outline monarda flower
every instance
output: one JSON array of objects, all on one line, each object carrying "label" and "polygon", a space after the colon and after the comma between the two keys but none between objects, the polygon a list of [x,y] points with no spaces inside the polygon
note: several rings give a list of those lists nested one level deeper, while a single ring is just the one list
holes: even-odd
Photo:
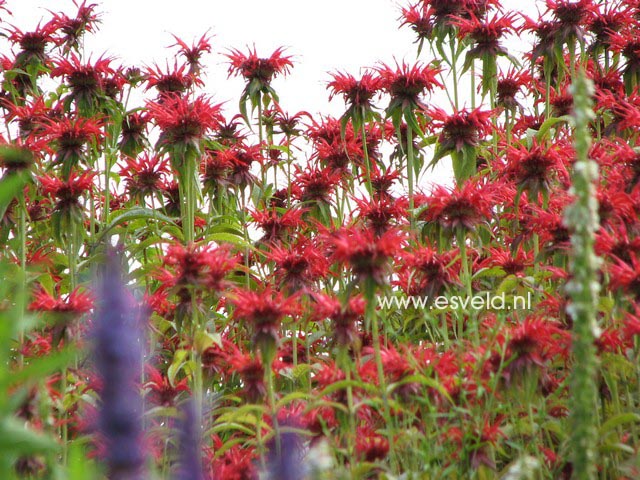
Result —
[{"label": "monarda flower", "polygon": [[99,22],[99,15],[93,12],[97,5],[92,3],[88,5],[86,0],[79,5],[76,0],[73,2],[78,8],[76,15],[72,18],[64,14],[55,14],[52,22],[56,28],[62,35],[60,39],[64,46],[66,52],[73,49],[78,51],[79,47],[79,41],[85,33],[94,33],[97,29],[97,25]]},{"label": "monarda flower", "polygon": [[546,0],[547,7],[547,13],[551,13],[554,18],[554,41],[556,45],[563,45],[571,41],[576,40],[581,43],[584,39],[585,29],[585,25],[589,16],[597,10],[597,6],[593,4],[593,0],[580,0],[576,2],[567,0]]},{"label": "monarda flower", "polygon": [[506,14],[497,13],[490,18],[479,18],[472,14],[468,15],[468,18],[462,17],[452,17],[452,24],[458,28],[458,37],[463,40],[470,39],[474,42],[466,56],[464,70],[468,69],[476,58],[483,60],[483,76],[488,76],[489,80],[493,78],[497,72],[495,70],[495,59],[498,55],[509,56],[508,52],[500,43],[500,39],[507,34],[517,32],[514,25],[515,17],[514,13]]},{"label": "monarda flower", "polygon": [[186,246],[176,243],[169,247],[163,261],[163,267],[158,274],[162,280],[162,290],[169,290],[175,288],[181,289],[185,288],[192,289],[207,289],[215,294],[226,288],[225,277],[236,268],[237,259],[226,246],[217,247],[212,245],[201,245],[193,244]]},{"label": "monarda flower", "polygon": [[145,372],[147,375],[147,381],[143,387],[148,389],[151,402],[155,405],[160,406],[174,406],[178,395],[183,391],[188,392],[189,390],[187,377],[177,382],[174,380],[172,383],[168,376],[162,374],[158,369],[150,365],[145,365]]},{"label": "monarda flower", "polygon": [[81,209],[80,199],[82,195],[92,190],[93,186],[93,179],[96,175],[94,171],[78,175],[76,171],[72,171],[67,180],[62,180],[56,177],[45,175],[38,178],[42,187],[43,194],[55,198],[55,209],[57,212],[70,213],[79,213]]},{"label": "monarda flower", "polygon": [[154,194],[161,193],[163,184],[166,176],[170,175],[169,164],[169,160],[160,156],[144,153],[138,159],[130,158],[124,158],[125,165],[121,169],[120,173],[124,180],[125,188],[130,197],[138,200],[143,204],[146,196],[153,196]]},{"label": "monarda flower", "polygon": [[238,188],[242,190],[256,181],[256,176],[250,171],[255,163],[263,164],[265,160],[260,145],[246,145],[242,143],[236,143],[223,150],[216,152],[219,163],[229,165],[230,168],[224,183]]},{"label": "monarda flower", "polygon": [[121,128],[120,139],[118,145],[121,153],[128,157],[134,158],[138,155],[148,146],[148,142],[146,138],[146,132],[148,121],[148,117],[146,113],[137,111],[128,113],[122,121]]},{"label": "monarda flower", "polygon": [[173,68],[166,66],[166,71],[164,72],[157,66],[154,68],[148,67],[146,72],[147,86],[146,91],[154,87],[159,92],[161,101],[163,95],[172,94],[179,95],[183,93],[188,89],[195,84],[199,85],[203,84],[189,72],[185,72],[187,65],[179,65],[175,62]]},{"label": "monarda flower", "polygon": [[479,108],[469,111],[465,109],[461,110],[456,110],[450,115],[437,107],[428,111],[432,121],[430,128],[435,132],[440,132],[432,164],[436,162],[448,154],[452,154],[452,165],[457,183],[463,182],[474,174],[477,168],[476,153],[476,148],[480,143],[492,130],[490,119],[493,111],[484,111]]},{"label": "monarda flower", "polygon": [[332,261],[348,266],[358,281],[372,281],[376,284],[381,285],[385,283],[390,272],[389,261],[400,248],[405,239],[399,230],[394,228],[388,230],[378,237],[371,229],[352,227],[345,227],[326,236],[326,243],[332,254]]},{"label": "monarda flower", "polygon": [[276,244],[271,245],[269,250],[266,254],[267,259],[273,261],[276,267],[274,273],[280,284],[292,293],[296,292],[304,288],[310,288],[320,279],[324,278],[328,273],[328,262],[322,251],[307,238],[302,236],[295,243],[288,247],[280,246]]},{"label": "monarda flower", "polygon": [[114,75],[115,71],[110,65],[112,59],[106,58],[100,58],[94,63],[89,62],[85,63],[73,52],[68,58],[62,57],[55,60],[55,66],[51,72],[53,78],[64,76],[71,91],[70,97],[82,112],[91,112],[96,105],[101,95],[104,95],[104,81],[106,77]]},{"label": "monarda flower", "polygon": [[100,121],[94,119],[75,116],[76,117],[65,117],[61,119],[52,120],[46,124],[42,133],[48,137],[52,142],[55,153],[54,165],[62,165],[62,171],[66,176],[76,167],[81,163],[88,165],[87,150],[87,146],[94,145],[102,141],[103,135]]},{"label": "monarda flower", "polygon": [[613,289],[619,289],[625,293],[630,294],[636,301],[640,300],[640,261],[638,255],[631,253],[629,262],[627,262],[617,259],[609,265],[608,270],[610,277],[610,287]]},{"label": "monarda flower", "polygon": [[305,210],[301,209],[292,209],[282,212],[274,208],[266,210],[255,210],[250,212],[252,219],[264,233],[261,241],[267,243],[271,243],[276,241],[285,239],[287,235],[305,225],[302,216]]},{"label": "monarda flower", "polygon": [[311,295],[314,301],[313,318],[316,321],[322,321],[328,318],[331,323],[331,335],[333,343],[338,347],[348,347],[357,350],[360,345],[360,335],[359,326],[363,325],[366,302],[363,296],[359,295],[352,297],[344,304],[337,298],[319,293]]},{"label": "monarda flower", "polygon": [[236,49],[232,49],[227,55],[230,64],[228,72],[229,76],[242,76],[246,81],[246,86],[241,96],[240,103],[240,110],[244,118],[248,122],[246,103],[250,101],[253,109],[257,106],[264,94],[267,99],[273,99],[277,104],[278,98],[276,93],[271,86],[271,82],[278,74],[287,75],[293,66],[290,56],[284,56],[282,47],[275,50],[269,58],[259,58],[254,46],[253,52],[250,48],[247,55]]},{"label": "monarda flower", "polygon": [[426,207],[422,212],[420,218],[428,222],[435,222],[442,228],[448,231],[453,232],[459,229],[473,231],[481,224],[488,221],[492,216],[498,198],[493,185],[488,185],[475,181],[466,181],[463,186],[450,189],[440,185],[436,186],[431,194],[425,201]]},{"label": "monarda flower", "polygon": [[46,105],[44,96],[39,96],[32,99],[26,100],[23,104],[17,105],[11,101],[1,100],[0,104],[7,112],[5,117],[7,122],[15,121],[18,125],[20,138],[33,140],[36,137],[42,136],[50,109]]},{"label": "monarda flower", "polygon": [[404,62],[400,65],[396,64],[395,69],[383,64],[376,68],[381,80],[381,88],[391,96],[391,102],[387,108],[387,115],[394,120],[394,125],[400,121],[407,111],[413,111],[417,109],[423,110],[427,107],[421,102],[421,96],[428,92],[432,92],[436,87],[443,88],[441,83],[436,79],[440,69],[433,65],[423,65],[419,63],[410,66]]},{"label": "monarda flower", "polygon": [[419,296],[431,299],[443,293],[444,289],[451,285],[457,284],[459,280],[455,265],[452,265],[454,259],[453,252],[447,252],[439,253],[428,245],[411,248],[401,253],[400,258],[400,263],[397,273],[398,279],[394,281],[408,296]]},{"label": "monarda flower", "polygon": [[565,166],[565,158],[571,158],[571,153],[569,145],[557,145],[553,147],[544,147],[535,140],[529,148],[523,145],[509,146],[506,153],[507,162],[502,173],[517,186],[519,191],[528,191],[530,201],[537,201],[539,193],[548,194],[555,178],[559,178],[562,183],[566,183],[569,176]]},{"label": "monarda flower", "polygon": [[316,165],[307,165],[307,169],[303,170],[296,164],[294,167],[296,171],[292,182],[294,188],[292,192],[293,196],[300,201],[305,203],[322,204],[330,204],[336,188],[340,183],[342,179],[341,172],[330,167],[323,168]]},{"label": "monarda flower", "polygon": [[164,150],[172,151],[176,149],[183,152],[193,149],[198,150],[202,139],[210,130],[214,130],[223,119],[220,110],[220,105],[213,105],[208,98],[201,96],[194,99],[173,95],[165,95],[161,102],[147,102],[147,107],[150,118],[154,120],[162,132],[157,144]]},{"label": "monarda flower", "polygon": [[46,313],[54,318],[55,322],[52,331],[51,345],[55,346],[59,344],[62,339],[66,341],[67,335],[67,331],[73,321],[80,316],[87,313],[92,309],[94,304],[92,295],[77,288],[68,294],[63,296],[59,295],[55,298],[43,288],[39,288],[36,292],[33,300],[28,308],[32,311]]},{"label": "monarda flower", "polygon": [[359,215],[358,220],[363,221],[364,225],[373,231],[378,236],[397,225],[400,221],[407,213],[403,205],[392,198],[378,197],[380,198],[364,199],[354,198]]},{"label": "monarda flower", "polygon": [[507,73],[498,75],[496,91],[496,105],[510,111],[514,111],[521,107],[516,97],[523,87],[528,87],[532,82],[532,78],[530,73],[526,71],[517,71],[512,67]]},{"label": "monarda flower", "polygon": [[293,64],[290,56],[283,56],[284,48],[280,47],[274,51],[270,57],[266,58],[259,58],[255,50],[249,49],[248,55],[243,53],[236,49],[232,49],[229,54],[225,54],[230,60],[229,75],[240,75],[250,82],[256,81],[263,85],[269,85],[273,78],[280,74],[288,74]]},{"label": "monarda flower", "polygon": [[436,24],[435,22],[434,11],[431,7],[423,2],[421,2],[415,5],[409,5],[408,8],[402,8],[401,14],[402,26],[408,26],[413,30],[417,37],[416,41],[419,45],[418,50],[420,54],[424,41],[432,38]]},{"label": "monarda flower", "polygon": [[261,351],[264,365],[270,365],[280,336],[279,332],[281,322],[284,317],[296,314],[298,310],[297,300],[293,297],[286,298],[279,292],[273,292],[269,287],[257,292],[237,289],[229,296],[235,307],[233,314],[235,319],[242,320],[249,324],[253,333],[253,345]]},{"label": "monarda flower", "polygon": [[198,41],[194,41],[191,46],[187,45],[183,40],[174,35],[176,42],[173,46],[179,48],[179,54],[184,57],[189,67],[189,73],[195,77],[199,75],[201,68],[201,57],[206,53],[211,53],[212,46],[210,42],[211,38],[204,33]]},{"label": "monarda flower", "polygon": [[46,50],[48,45],[56,42],[55,34],[56,26],[54,22],[49,22],[44,25],[38,25],[35,30],[28,32],[24,32],[16,27],[11,27],[8,31],[8,40],[13,44],[18,46],[20,50],[15,59],[14,64],[14,68],[23,70],[27,70],[27,67],[35,62],[42,64],[47,62]]},{"label": "monarda flower", "polygon": [[448,114],[439,108],[435,108],[428,111],[433,121],[431,128],[435,131],[440,131],[438,148],[441,156],[452,151],[461,152],[465,148],[473,148],[477,147],[485,136],[491,132],[491,128],[490,119],[493,111],[484,111],[479,108],[470,111],[466,110],[456,110],[452,114]]},{"label": "monarda flower", "polygon": [[365,71],[360,79],[356,79],[353,75],[339,72],[332,74],[333,79],[327,86],[332,90],[329,97],[330,101],[335,95],[342,95],[347,105],[347,110],[341,120],[344,128],[349,120],[351,120],[356,131],[360,131],[363,124],[373,118],[373,107],[372,100],[379,92],[382,86],[382,78],[375,76],[374,72],[369,71]]}]

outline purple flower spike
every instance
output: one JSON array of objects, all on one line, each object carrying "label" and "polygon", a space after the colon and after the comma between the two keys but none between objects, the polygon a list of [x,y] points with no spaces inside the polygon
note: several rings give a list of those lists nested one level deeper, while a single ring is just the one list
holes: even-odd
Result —
[{"label": "purple flower spike", "polygon": [[200,429],[196,420],[197,416],[193,400],[189,400],[182,408],[183,417],[179,427],[179,464],[175,480],[203,480],[203,474],[201,454],[200,435]]},{"label": "purple flower spike", "polygon": [[113,480],[143,480],[145,456],[142,444],[142,401],[139,390],[142,353],[139,311],[132,296],[125,286],[118,257],[114,252],[109,251],[96,294],[98,302],[95,326],[95,357],[96,365],[102,384],[99,425],[102,438],[105,443],[105,453],[104,457],[107,467],[108,479]]}]

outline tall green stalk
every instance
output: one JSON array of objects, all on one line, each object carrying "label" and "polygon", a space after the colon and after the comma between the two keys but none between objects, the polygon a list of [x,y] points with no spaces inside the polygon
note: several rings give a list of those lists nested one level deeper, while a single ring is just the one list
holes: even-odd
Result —
[{"label": "tall green stalk", "polygon": [[575,201],[565,212],[565,222],[573,232],[571,238],[573,255],[569,266],[573,277],[566,287],[572,301],[567,311],[573,319],[573,342],[572,347],[574,359],[570,387],[573,400],[570,415],[570,453],[573,465],[572,478],[583,480],[595,479],[597,475],[596,462],[597,429],[599,417],[598,413],[597,362],[595,340],[600,333],[596,321],[596,314],[600,288],[597,275],[600,262],[594,251],[595,233],[599,227],[598,208],[595,183],[598,177],[597,164],[588,157],[591,141],[588,122],[594,117],[592,109],[593,84],[580,71],[572,86],[574,106],[576,164],[574,164],[572,192],[575,196]]}]

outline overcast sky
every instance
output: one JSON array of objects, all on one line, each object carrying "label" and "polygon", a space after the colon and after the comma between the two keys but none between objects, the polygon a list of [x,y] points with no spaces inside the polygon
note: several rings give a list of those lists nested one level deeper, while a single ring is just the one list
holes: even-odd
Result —
[{"label": "overcast sky", "polygon": [[[395,59],[415,62],[416,49],[414,33],[408,28],[399,28],[400,7],[408,2],[387,0],[326,0],[322,1],[296,0],[241,0],[221,2],[214,0],[95,0],[102,19],[99,31],[86,39],[86,52],[94,52],[94,59],[104,53],[126,66],[158,64],[164,66],[167,59],[173,64],[172,50],[165,48],[175,43],[171,34],[175,34],[189,44],[207,31],[213,35],[213,54],[204,58],[207,72],[206,90],[217,102],[230,101],[227,111],[233,111],[243,86],[242,79],[227,79],[227,66],[223,54],[228,47],[246,50],[246,46],[255,44],[259,55],[267,56],[278,47],[285,46],[288,54],[294,56],[295,65],[289,78],[277,80],[274,84],[284,109],[292,112],[303,110],[338,116],[344,112],[344,104],[339,97],[328,103],[326,84],[330,79],[329,72],[339,70],[357,74],[359,69],[382,61],[391,65]],[[23,30],[34,28],[42,17],[49,18],[48,10],[65,12],[71,16],[76,10],[71,0],[8,0],[7,5],[14,15],[7,20]],[[544,9],[544,2],[507,0],[502,2],[505,8],[535,15],[536,8]],[[510,44],[512,54],[524,49],[516,41]]]}]

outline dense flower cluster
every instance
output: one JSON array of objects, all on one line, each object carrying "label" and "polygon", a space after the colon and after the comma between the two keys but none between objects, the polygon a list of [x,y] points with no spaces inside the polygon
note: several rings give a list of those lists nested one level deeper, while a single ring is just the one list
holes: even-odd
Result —
[{"label": "dense flower cluster", "polygon": [[[75,1],[76,14],[52,13],[30,32],[7,24],[13,2],[0,0],[4,36],[0,58],[0,274],[0,412],[0,478],[90,478],[144,478],[243,479],[274,478],[570,478],[576,466],[568,417],[575,405],[568,379],[576,369],[573,349],[576,283],[573,273],[576,224],[563,221],[576,196],[571,177],[580,145],[600,170],[589,203],[600,219],[591,241],[601,261],[591,292],[600,284],[591,346],[599,361],[593,417],[600,427],[593,463],[602,478],[639,478],[638,416],[640,343],[640,7],[639,1],[545,0],[536,19],[505,10],[497,0],[417,0],[401,8],[400,24],[417,35],[419,61],[368,64],[355,75],[342,70],[327,74],[327,98],[346,104],[340,118],[286,111],[286,90],[276,94],[274,80],[293,71],[292,57],[279,47],[269,56],[218,47],[207,34],[191,42],[174,37],[172,60],[149,66],[118,66],[114,58],[85,54],[81,37],[98,30],[98,5]],[[211,101],[203,72],[221,52],[229,73],[246,81],[238,110]],[[572,86],[581,73],[594,85],[593,117],[585,115],[587,135],[577,136],[572,115],[582,99]],[[450,161],[454,177],[448,186],[429,184],[430,167]],[[505,45],[512,38],[528,31],[535,38],[517,62]],[[497,301],[476,309],[474,299],[492,298]],[[130,270],[126,288],[117,261]]]}]

